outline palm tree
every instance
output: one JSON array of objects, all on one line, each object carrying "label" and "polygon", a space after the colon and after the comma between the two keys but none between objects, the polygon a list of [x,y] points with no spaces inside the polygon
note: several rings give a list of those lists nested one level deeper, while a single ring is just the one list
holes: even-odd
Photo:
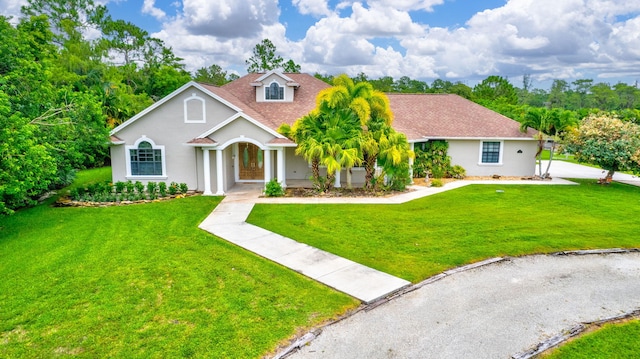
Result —
[{"label": "palm tree", "polygon": [[[523,120],[519,129],[524,133],[529,127],[539,131],[533,136],[538,142],[538,149],[535,157],[538,159],[539,175],[542,178],[547,178],[549,175],[549,170],[558,141],[562,139],[567,131],[571,128],[576,126],[578,121],[573,112],[559,109],[529,108],[526,112]],[[542,171],[541,154],[544,148],[544,144],[548,139],[552,139],[549,162],[544,173]]]}]

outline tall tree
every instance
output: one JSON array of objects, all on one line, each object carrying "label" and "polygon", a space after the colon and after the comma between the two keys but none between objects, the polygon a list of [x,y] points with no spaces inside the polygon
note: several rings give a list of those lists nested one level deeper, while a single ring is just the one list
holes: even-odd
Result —
[{"label": "tall tree", "polygon": [[193,75],[193,79],[196,81],[211,84],[218,86],[221,86],[229,82],[228,76],[227,72],[222,69],[218,64],[214,64],[210,66],[198,69]]},{"label": "tall tree", "polygon": [[256,44],[252,52],[252,56],[245,63],[248,65],[247,72],[252,73],[260,73],[278,69],[282,69],[286,72],[300,72],[300,66],[291,60],[286,61],[279,55],[277,55],[277,50],[275,45],[268,39],[263,39],[261,43]]},{"label": "tall tree", "polygon": [[513,105],[517,104],[518,100],[517,92],[512,84],[506,79],[500,76],[496,76],[494,75],[487,78],[473,88],[473,95],[476,101],[483,103],[494,102]]}]

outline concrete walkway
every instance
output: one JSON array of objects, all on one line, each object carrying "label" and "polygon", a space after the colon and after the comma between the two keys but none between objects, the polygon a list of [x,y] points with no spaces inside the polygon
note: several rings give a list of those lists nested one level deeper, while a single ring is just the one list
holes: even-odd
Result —
[{"label": "concrete walkway", "polygon": [[350,295],[368,304],[412,284],[407,281],[362,265],[352,261],[301,243],[245,222],[253,207],[255,200],[260,193],[261,187],[246,185],[237,185],[202,223],[199,227],[217,236],[266,258],[289,268],[340,291]]}]

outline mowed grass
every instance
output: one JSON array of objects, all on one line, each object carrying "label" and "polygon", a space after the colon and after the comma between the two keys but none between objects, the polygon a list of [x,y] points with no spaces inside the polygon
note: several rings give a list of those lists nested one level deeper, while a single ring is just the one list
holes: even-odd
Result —
[{"label": "mowed grass", "polygon": [[[356,300],[238,248],[197,228],[222,198],[196,196],[157,203],[105,208],[51,208],[47,203],[0,219],[0,358],[101,357],[140,358],[257,358],[274,349],[278,343],[299,331],[340,314],[360,304]],[[79,173],[78,182],[110,178],[109,168]]]},{"label": "mowed grass", "polygon": [[516,256],[565,250],[622,247],[640,247],[640,223],[637,216],[640,210],[640,188],[616,183],[609,186],[597,185],[594,180],[578,180],[579,186],[559,185],[473,185],[397,205],[335,205],[257,204],[247,221],[251,223],[313,246],[411,281],[417,282],[450,268],[497,256]]},{"label": "mowed grass", "polygon": [[566,344],[543,355],[544,358],[549,359],[616,359],[637,358],[640,350],[640,320],[636,319],[623,323],[616,323],[606,324],[599,330],[584,335]]}]

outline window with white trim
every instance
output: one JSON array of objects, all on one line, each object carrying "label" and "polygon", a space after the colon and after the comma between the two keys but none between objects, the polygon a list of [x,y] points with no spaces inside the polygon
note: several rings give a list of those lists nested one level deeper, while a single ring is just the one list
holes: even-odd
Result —
[{"label": "window with white trim", "polygon": [[133,176],[163,176],[163,148],[156,148],[150,141],[144,140],[138,143],[136,147],[129,149],[129,156],[130,174]]},{"label": "window with white trim", "polygon": [[264,88],[265,94],[265,100],[284,100],[284,87],[279,85],[278,83],[274,81],[269,86]]},{"label": "window with white trim", "polygon": [[482,147],[481,158],[480,162],[484,164],[497,164],[501,163],[501,142],[497,141],[482,141]]}]

